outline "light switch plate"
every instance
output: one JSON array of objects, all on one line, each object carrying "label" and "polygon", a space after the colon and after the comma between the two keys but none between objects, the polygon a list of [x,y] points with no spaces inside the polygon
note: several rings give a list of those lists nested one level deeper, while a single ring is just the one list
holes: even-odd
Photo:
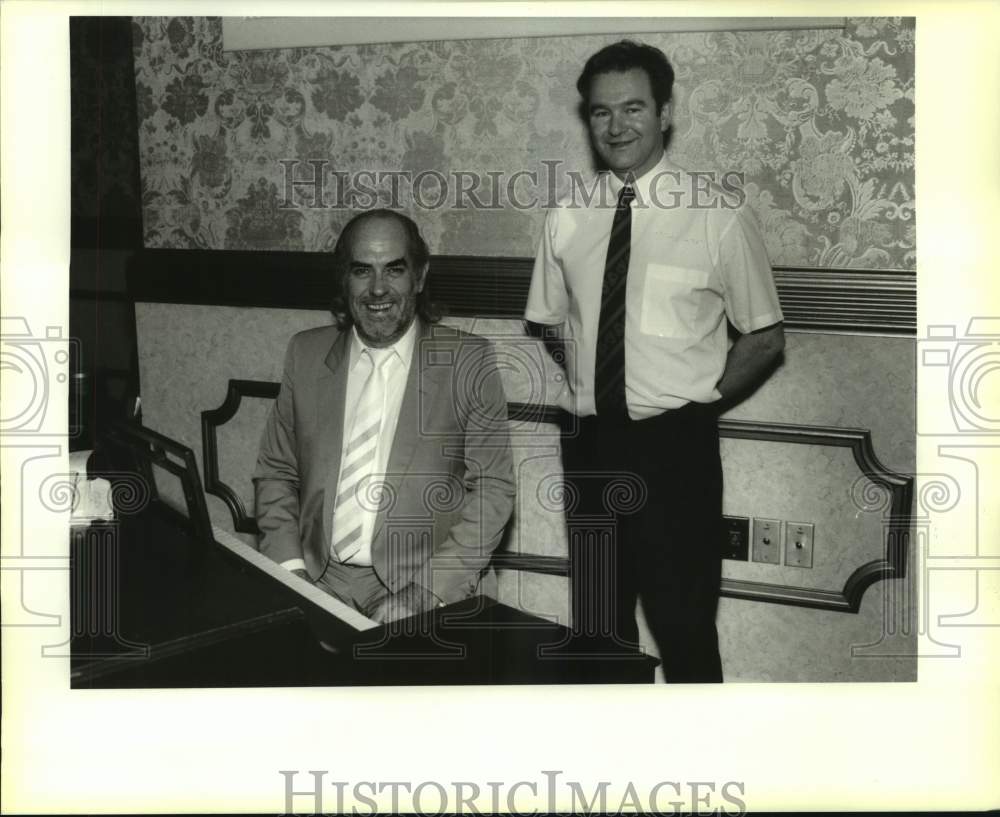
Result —
[{"label": "light switch plate", "polygon": [[723,517],[725,528],[724,539],[722,545],[722,558],[747,562],[749,554],[749,535],[750,519],[746,517],[740,517],[727,515]]},{"label": "light switch plate", "polygon": [[786,522],[785,565],[806,568],[813,567],[814,545],[814,525],[810,523]]},{"label": "light switch plate", "polygon": [[781,524],[780,520],[754,518],[753,526],[752,561],[771,564],[781,564]]}]

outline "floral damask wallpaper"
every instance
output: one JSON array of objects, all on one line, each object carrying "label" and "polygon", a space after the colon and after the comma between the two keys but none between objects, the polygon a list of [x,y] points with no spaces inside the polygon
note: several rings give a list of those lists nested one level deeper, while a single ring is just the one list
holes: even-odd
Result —
[{"label": "floral damask wallpaper", "polygon": [[[620,35],[480,40],[223,52],[220,18],[133,18],[145,241],[148,247],[329,251],[354,205],[398,204],[418,219],[435,253],[533,256],[547,201],[567,183],[567,171],[593,167],[574,83],[586,56]],[[662,48],[677,69],[671,159],[691,170],[743,172],[747,199],[759,218],[775,265],[894,269],[915,269],[913,18],[849,18],[846,30],[636,35]]]},{"label": "floral damask wallpaper", "polygon": [[70,145],[72,241],[75,247],[133,247],[139,239],[140,190],[137,169],[138,139],[134,122],[135,89],[130,46],[132,32],[127,18],[73,16],[70,23],[71,129]]}]

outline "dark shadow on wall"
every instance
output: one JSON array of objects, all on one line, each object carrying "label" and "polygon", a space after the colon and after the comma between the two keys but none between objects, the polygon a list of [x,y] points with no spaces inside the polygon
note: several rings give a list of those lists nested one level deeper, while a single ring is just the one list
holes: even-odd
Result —
[{"label": "dark shadow on wall", "polygon": [[142,245],[141,194],[131,17],[72,17],[70,21],[71,193],[70,334],[76,342],[71,345],[70,429],[72,449],[93,448],[96,436],[110,424],[132,414],[138,392],[138,374],[133,304],[127,293],[125,270],[129,259]]}]

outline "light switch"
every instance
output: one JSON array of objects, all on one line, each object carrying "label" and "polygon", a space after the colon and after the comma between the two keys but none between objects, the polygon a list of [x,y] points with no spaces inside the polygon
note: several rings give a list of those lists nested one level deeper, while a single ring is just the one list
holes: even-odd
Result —
[{"label": "light switch", "polygon": [[746,517],[740,517],[727,515],[723,517],[725,527],[724,538],[722,544],[722,558],[747,562],[750,518]]},{"label": "light switch", "polygon": [[756,518],[753,521],[753,535],[752,558],[754,562],[773,564],[780,564],[781,546],[781,522],[777,520]]},{"label": "light switch", "polygon": [[813,564],[814,542],[814,525],[809,523],[786,522],[785,565],[806,568],[811,568]]}]

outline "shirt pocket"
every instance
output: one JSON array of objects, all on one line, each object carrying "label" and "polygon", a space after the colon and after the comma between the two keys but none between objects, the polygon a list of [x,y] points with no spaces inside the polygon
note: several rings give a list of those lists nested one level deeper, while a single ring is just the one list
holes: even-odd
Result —
[{"label": "shirt pocket", "polygon": [[697,322],[700,306],[703,301],[710,277],[706,271],[671,265],[649,264],[646,271],[642,302],[640,327],[643,334],[669,338],[690,338],[698,335]]}]

